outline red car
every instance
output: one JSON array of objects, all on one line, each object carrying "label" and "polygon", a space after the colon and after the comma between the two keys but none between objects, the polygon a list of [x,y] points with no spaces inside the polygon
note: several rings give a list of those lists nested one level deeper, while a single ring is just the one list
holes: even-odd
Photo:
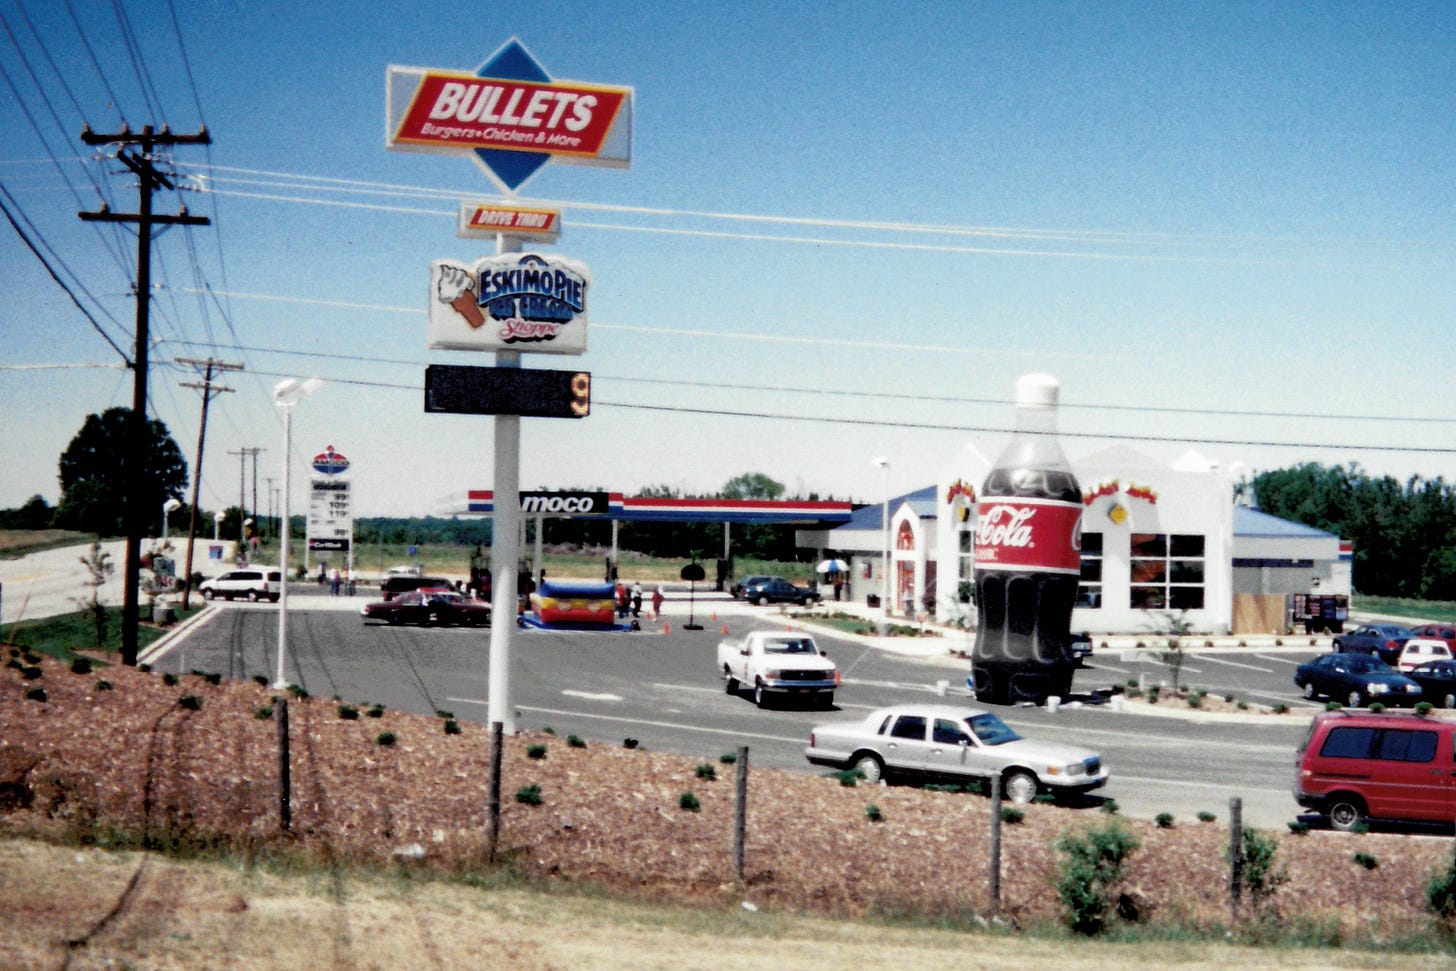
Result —
[{"label": "red car", "polygon": [[1433,623],[1415,627],[1411,629],[1413,637],[1439,640],[1443,641],[1456,652],[1456,626],[1448,623]]},{"label": "red car", "polygon": [[490,622],[491,608],[488,603],[468,599],[450,588],[424,588],[399,595],[390,600],[367,603],[360,611],[365,621],[382,621],[389,624],[418,624],[424,626],[487,626]]}]

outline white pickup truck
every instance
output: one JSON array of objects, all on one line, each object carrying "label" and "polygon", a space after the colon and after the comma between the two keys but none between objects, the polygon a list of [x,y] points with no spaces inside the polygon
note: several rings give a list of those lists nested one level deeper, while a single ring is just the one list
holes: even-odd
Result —
[{"label": "white pickup truck", "polygon": [[754,704],[762,708],[772,695],[808,695],[824,707],[832,707],[835,689],[840,683],[840,674],[833,662],[819,649],[810,635],[790,631],[750,631],[743,638],[725,638],[718,644],[718,665],[728,694],[736,694],[741,684],[752,688]]}]

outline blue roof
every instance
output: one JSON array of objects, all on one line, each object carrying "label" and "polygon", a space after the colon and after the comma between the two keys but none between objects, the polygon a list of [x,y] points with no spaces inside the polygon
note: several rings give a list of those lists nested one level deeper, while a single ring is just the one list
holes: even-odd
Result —
[{"label": "blue roof", "polygon": [[[919,518],[933,518],[936,514],[936,500],[937,486],[931,485],[891,499],[888,504],[891,514],[907,501]],[[859,508],[853,511],[848,522],[835,528],[841,529],[858,530],[880,529],[882,525],[882,504],[871,504]]]},{"label": "blue roof", "polygon": [[1334,534],[1306,525],[1285,520],[1251,507],[1236,505],[1233,510],[1233,532],[1235,536],[1261,536],[1266,537],[1316,539],[1323,538],[1338,538]]}]

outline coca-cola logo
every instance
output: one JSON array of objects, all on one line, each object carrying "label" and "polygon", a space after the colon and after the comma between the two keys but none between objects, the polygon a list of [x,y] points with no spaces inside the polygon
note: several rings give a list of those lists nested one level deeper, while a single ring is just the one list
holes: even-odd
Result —
[{"label": "coca-cola logo", "polygon": [[982,511],[977,525],[976,542],[978,546],[1030,547],[1033,531],[1032,521],[1036,510],[1030,507],[1018,507],[1006,505],[998,505]]}]

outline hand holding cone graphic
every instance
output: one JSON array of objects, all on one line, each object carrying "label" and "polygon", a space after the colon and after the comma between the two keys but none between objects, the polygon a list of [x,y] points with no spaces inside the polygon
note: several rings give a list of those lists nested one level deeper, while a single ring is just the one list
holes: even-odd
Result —
[{"label": "hand holding cone graphic", "polygon": [[466,268],[453,266],[442,266],[437,285],[437,297],[440,302],[447,303],[467,320],[472,328],[478,328],[484,325],[486,319],[479,308],[473,275]]}]

